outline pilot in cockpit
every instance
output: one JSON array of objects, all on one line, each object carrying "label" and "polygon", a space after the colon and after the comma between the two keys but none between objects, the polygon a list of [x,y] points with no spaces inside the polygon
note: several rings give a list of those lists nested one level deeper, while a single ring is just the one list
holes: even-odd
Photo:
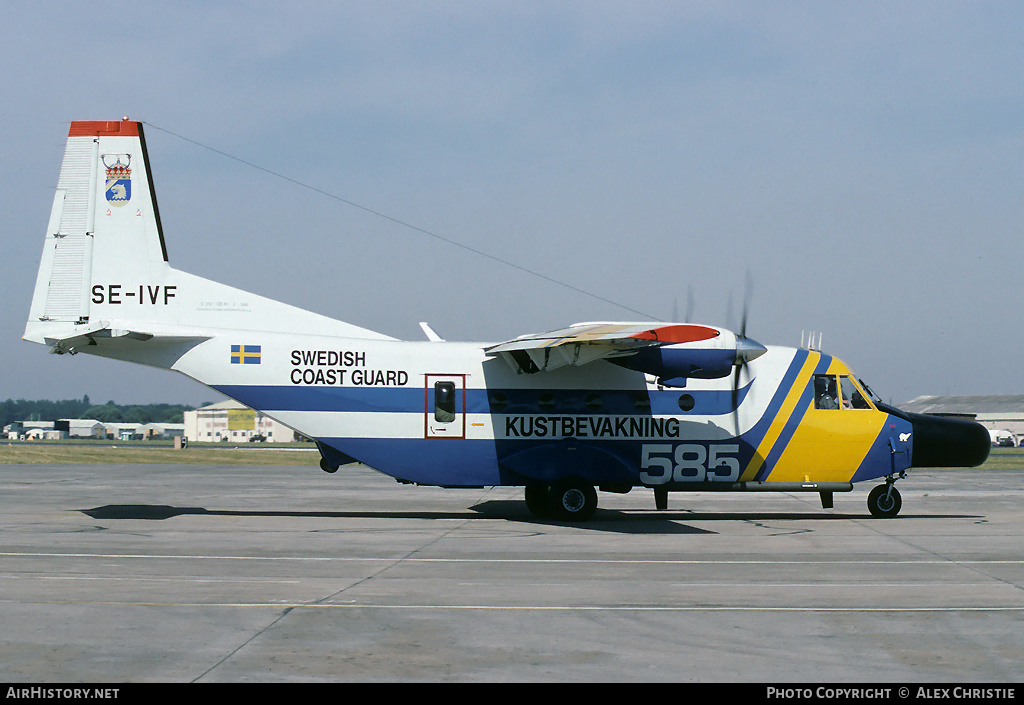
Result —
[{"label": "pilot in cockpit", "polygon": [[837,391],[835,377],[828,375],[816,375],[814,379],[815,393],[815,408],[820,409],[839,409]]}]

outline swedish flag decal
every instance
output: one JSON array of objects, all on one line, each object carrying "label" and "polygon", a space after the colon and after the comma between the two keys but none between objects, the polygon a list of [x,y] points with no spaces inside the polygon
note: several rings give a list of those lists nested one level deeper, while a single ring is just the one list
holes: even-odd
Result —
[{"label": "swedish flag decal", "polygon": [[231,355],[230,360],[231,364],[261,364],[261,346],[257,345],[231,345]]}]

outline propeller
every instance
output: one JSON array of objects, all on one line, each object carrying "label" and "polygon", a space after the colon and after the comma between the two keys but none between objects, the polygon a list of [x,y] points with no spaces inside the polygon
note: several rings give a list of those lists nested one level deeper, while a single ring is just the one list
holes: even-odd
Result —
[{"label": "propeller", "polygon": [[[681,322],[686,323],[691,323],[694,307],[694,299],[692,284],[688,286],[687,295],[687,300],[685,318],[683,318]],[[673,303],[672,322],[680,323],[679,313],[678,298],[675,298]]]},{"label": "propeller", "polygon": [[749,270],[746,275],[744,299],[739,330],[737,332],[735,366],[732,383],[732,401],[733,417],[735,432],[738,438],[740,432],[738,415],[739,389],[741,377],[750,361],[759,357],[767,351],[763,345],[746,337],[746,333],[750,304],[752,298],[753,282]]}]

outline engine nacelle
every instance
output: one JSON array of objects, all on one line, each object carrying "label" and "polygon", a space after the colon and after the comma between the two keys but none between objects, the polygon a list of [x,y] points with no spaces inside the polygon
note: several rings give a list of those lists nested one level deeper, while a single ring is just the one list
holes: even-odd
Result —
[{"label": "engine nacelle", "polygon": [[746,337],[725,334],[713,340],[696,343],[681,343],[643,348],[627,356],[612,358],[609,362],[633,370],[656,376],[660,385],[676,387],[685,386],[688,378],[709,379],[723,378],[731,374],[735,366],[744,364],[766,352],[766,347]]}]

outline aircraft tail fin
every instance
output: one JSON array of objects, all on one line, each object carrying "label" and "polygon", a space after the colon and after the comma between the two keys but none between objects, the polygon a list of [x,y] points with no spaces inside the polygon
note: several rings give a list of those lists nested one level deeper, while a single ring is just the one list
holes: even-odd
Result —
[{"label": "aircraft tail fin", "polygon": [[[93,282],[103,288],[113,286],[117,294],[130,278],[146,282],[157,270],[167,268],[167,256],[149,174],[141,123],[125,121],[78,121],[71,124],[47,232],[47,236],[29,316],[30,321],[83,325],[90,320]],[[116,267],[117,277],[109,270]]]},{"label": "aircraft tail fin", "polygon": [[120,121],[77,121],[71,123],[24,338],[53,346],[57,353],[86,339],[93,346],[98,338],[162,339],[180,341],[206,339],[224,329],[286,332],[316,331],[348,337],[387,339],[383,335],[170,268],[147,152],[143,124],[126,118]]}]

